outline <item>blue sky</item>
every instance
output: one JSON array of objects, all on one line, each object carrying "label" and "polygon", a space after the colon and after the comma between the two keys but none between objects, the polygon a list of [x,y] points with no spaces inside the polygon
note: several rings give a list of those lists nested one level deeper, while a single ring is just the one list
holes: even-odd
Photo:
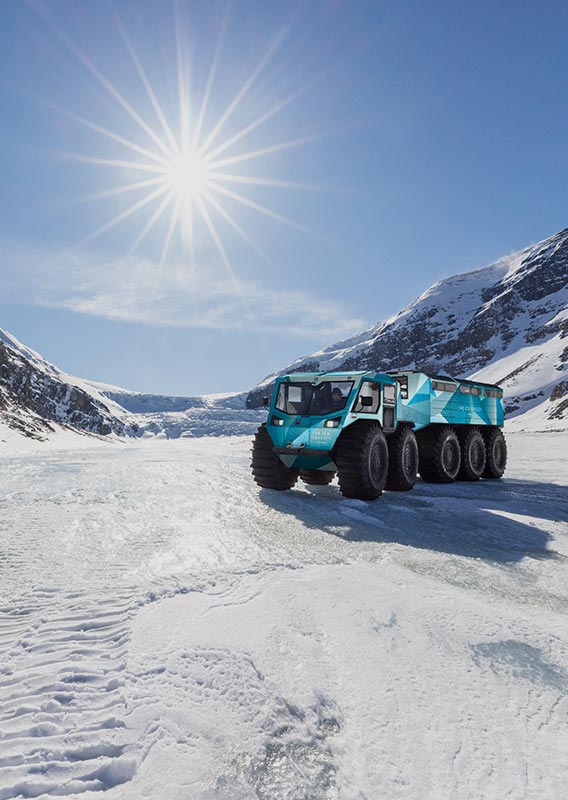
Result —
[{"label": "blue sky", "polygon": [[[39,2],[4,3],[0,38],[2,126],[0,130],[1,206],[0,325],[70,373],[139,390],[186,394],[247,389],[274,369],[396,312],[439,278],[478,266],[566,227],[568,151],[567,68],[568,5],[560,2],[512,2],[318,0],[270,3],[250,0],[228,2]],[[216,52],[217,66],[202,116],[200,144],[213,132],[208,153],[196,156],[190,146]],[[107,192],[142,181],[155,183],[112,194]],[[185,122],[180,121],[179,73],[181,78]]]}]

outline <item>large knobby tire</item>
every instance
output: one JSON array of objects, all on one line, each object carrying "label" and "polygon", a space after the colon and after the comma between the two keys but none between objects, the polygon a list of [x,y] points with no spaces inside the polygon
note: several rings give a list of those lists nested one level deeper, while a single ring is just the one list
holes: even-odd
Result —
[{"label": "large knobby tire", "polygon": [[484,432],[484,436],[486,456],[485,467],[483,473],[483,477],[489,479],[497,479],[501,478],[505,471],[507,462],[507,448],[505,438],[502,432],[499,428],[492,428],[488,431]]},{"label": "large knobby tire", "polygon": [[326,470],[314,470],[302,469],[299,474],[302,481],[308,485],[317,485],[321,486],[328,485],[332,481],[335,476],[335,472]]},{"label": "large knobby tire", "polygon": [[444,425],[436,425],[423,432],[419,439],[419,473],[424,481],[436,483],[449,483],[455,481],[459,471],[461,455],[459,442],[453,427]]},{"label": "large knobby tire", "polygon": [[251,468],[255,482],[263,488],[279,490],[287,490],[293,487],[298,478],[299,470],[286,467],[280,460],[273,451],[273,442],[265,426],[261,425],[258,430],[253,441]]},{"label": "large knobby tire", "polygon": [[393,491],[407,491],[413,488],[416,481],[419,461],[419,450],[415,434],[409,426],[401,426],[387,438],[389,457],[389,465],[386,489]]},{"label": "large knobby tire", "polygon": [[486,451],[484,439],[479,429],[475,427],[460,429],[459,437],[461,456],[461,462],[458,474],[458,479],[466,481],[475,481],[481,478],[485,468],[486,462]]},{"label": "large knobby tire", "polygon": [[345,497],[366,500],[373,500],[380,496],[385,485],[388,473],[388,449],[385,437],[378,424],[366,425],[360,425],[354,424],[343,431],[337,445],[335,459],[338,469],[338,480],[341,491]]}]

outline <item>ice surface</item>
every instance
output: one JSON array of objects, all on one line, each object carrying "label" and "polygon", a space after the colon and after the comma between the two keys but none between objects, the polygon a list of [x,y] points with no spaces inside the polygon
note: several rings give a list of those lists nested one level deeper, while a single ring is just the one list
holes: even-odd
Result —
[{"label": "ice surface", "polygon": [[564,434],[509,435],[510,466],[505,480],[440,486],[419,483],[411,493],[386,493],[375,503],[343,500],[336,485],[298,488],[284,494],[258,489],[249,478],[249,437],[141,441],[7,455],[0,464],[0,798],[63,796],[135,800],[328,800],[530,798],[553,800],[564,796],[568,778],[566,731],[568,708],[568,480]]}]

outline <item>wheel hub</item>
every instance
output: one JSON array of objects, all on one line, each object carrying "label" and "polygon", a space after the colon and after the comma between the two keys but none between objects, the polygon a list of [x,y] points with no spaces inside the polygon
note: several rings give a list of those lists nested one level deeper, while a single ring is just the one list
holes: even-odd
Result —
[{"label": "wheel hub", "polygon": [[471,445],[470,454],[471,465],[476,472],[480,472],[483,467],[483,461],[484,451],[482,443],[476,440],[474,440]]},{"label": "wheel hub", "polygon": [[402,462],[403,469],[406,476],[412,476],[416,471],[417,465],[416,448],[412,446],[412,441],[407,441],[403,449]]},{"label": "wheel hub", "polygon": [[456,471],[458,466],[458,453],[454,443],[455,442],[449,441],[444,444],[442,454],[442,458],[444,469],[450,474]]},{"label": "wheel hub", "polygon": [[369,470],[371,479],[373,482],[377,482],[381,480],[383,467],[380,450],[378,443],[374,443],[369,452]]},{"label": "wheel hub", "polygon": [[494,445],[494,451],[493,449],[494,459],[495,464],[498,468],[502,468],[504,463],[504,455],[505,451],[503,445],[503,443],[499,440],[497,440]]}]

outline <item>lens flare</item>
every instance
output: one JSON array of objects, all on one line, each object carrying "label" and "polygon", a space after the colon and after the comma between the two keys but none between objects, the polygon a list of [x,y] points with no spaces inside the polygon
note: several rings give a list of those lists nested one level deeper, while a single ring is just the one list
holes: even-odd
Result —
[{"label": "lens flare", "polygon": [[91,242],[140,212],[150,215],[129,249],[134,252],[162,218],[166,219],[164,240],[161,248],[160,267],[165,263],[176,231],[190,255],[190,263],[194,265],[196,242],[196,225],[201,224],[208,233],[231,279],[235,281],[235,274],[217,226],[219,218],[225,223],[263,259],[270,260],[226,208],[227,201],[299,230],[308,231],[302,225],[234,190],[236,185],[312,191],[322,189],[303,183],[253,176],[239,172],[239,166],[313,142],[321,136],[308,136],[245,150],[234,150],[252,133],[323,79],[329,70],[311,79],[307,84],[256,116],[253,121],[223,138],[223,134],[235,112],[246,101],[251,89],[285,41],[288,31],[282,31],[268,46],[260,60],[233,98],[210,127],[206,126],[207,112],[221,60],[228,19],[223,24],[213,56],[199,107],[194,110],[187,80],[189,63],[176,4],[175,33],[175,67],[177,72],[178,104],[174,121],[166,114],[118,14],[113,9],[113,15],[129,56],[149,100],[156,121],[147,120],[128,98],[50,19],[45,19],[58,37],[136,125],[139,136],[126,137],[106,126],[64,109],[56,109],[81,125],[123,149],[125,156],[113,158],[66,153],[69,158],[129,175],[127,182],[84,198],[88,200],[135,195],[137,200],[85,237],[79,244]]}]

